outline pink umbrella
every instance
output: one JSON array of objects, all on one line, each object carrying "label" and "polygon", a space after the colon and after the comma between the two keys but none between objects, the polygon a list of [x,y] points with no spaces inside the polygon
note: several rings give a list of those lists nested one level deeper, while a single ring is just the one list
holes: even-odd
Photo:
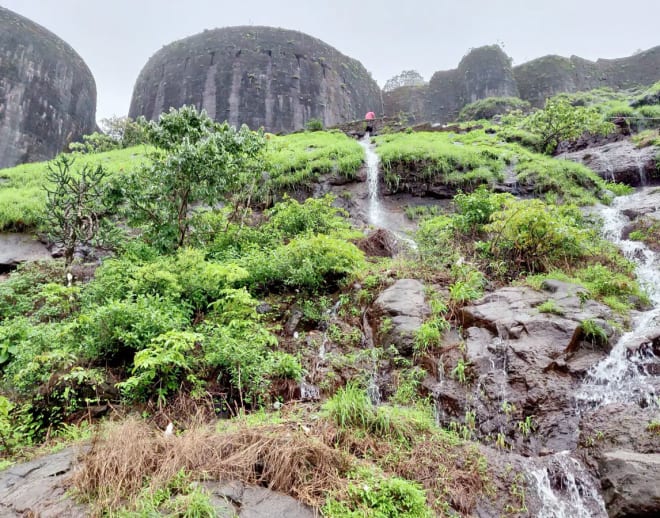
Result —
[{"label": "pink umbrella", "polygon": [[365,116],[365,120],[374,120],[375,118],[376,117],[374,112],[370,111]]}]

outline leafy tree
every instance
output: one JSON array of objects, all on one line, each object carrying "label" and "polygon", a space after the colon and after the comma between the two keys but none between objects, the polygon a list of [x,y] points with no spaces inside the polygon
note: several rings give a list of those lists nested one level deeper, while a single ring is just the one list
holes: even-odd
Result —
[{"label": "leafy tree", "polygon": [[52,163],[48,165],[47,180],[52,187],[46,187],[47,197],[45,222],[52,240],[63,247],[66,267],[70,266],[73,260],[75,251],[78,246],[91,244],[99,233],[102,219],[109,209],[105,201],[104,182],[108,176],[101,164],[94,166],[86,164],[76,174],[72,170],[74,159],[63,154]]},{"label": "leafy tree", "polygon": [[143,116],[134,121],[128,117],[112,117],[101,120],[101,124],[102,132],[95,132],[91,134],[83,136],[83,142],[74,142],[69,145],[69,151],[87,154],[104,152],[119,149],[121,149],[146,143],[146,128],[147,122]]},{"label": "leafy tree", "polygon": [[191,215],[190,211],[193,204],[205,204],[212,207],[220,202],[234,202],[237,207],[242,203],[249,206],[253,193],[261,179],[261,152],[266,142],[262,133],[250,131],[245,125],[238,130],[225,123],[215,123],[204,111],[198,112],[194,107],[185,106],[178,110],[172,109],[157,122],[150,122],[146,129],[149,142],[157,148],[150,155],[151,163],[142,167],[128,178],[125,190],[133,222],[145,225],[148,235],[154,243],[164,249],[179,248],[185,243],[190,231]]},{"label": "leafy tree", "polygon": [[602,117],[595,108],[572,106],[567,98],[558,96],[547,100],[544,109],[535,112],[523,120],[523,128],[540,137],[539,150],[550,155],[561,141],[576,139],[586,132],[594,134],[608,134],[614,130],[614,125],[608,122],[603,121]]},{"label": "leafy tree", "polygon": [[417,70],[406,70],[388,80],[383,87],[383,92],[389,92],[403,86],[418,86],[426,84],[423,77]]}]

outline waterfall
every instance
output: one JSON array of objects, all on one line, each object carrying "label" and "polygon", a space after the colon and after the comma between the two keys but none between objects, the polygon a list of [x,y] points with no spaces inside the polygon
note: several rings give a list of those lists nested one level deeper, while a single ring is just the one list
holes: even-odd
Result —
[{"label": "waterfall", "polygon": [[376,226],[383,226],[383,207],[380,199],[379,186],[379,158],[372,145],[370,139],[370,135],[368,131],[360,142],[360,144],[363,148],[365,152],[365,159],[367,172],[368,194],[368,206],[367,219],[369,224]]},{"label": "waterfall", "polygon": [[603,502],[588,473],[578,461],[570,457],[568,452],[563,452],[548,458],[547,465],[533,469],[528,472],[528,478],[534,486],[541,505],[536,518],[593,518],[608,517]]},{"label": "waterfall", "polygon": [[627,258],[635,262],[638,281],[646,291],[653,306],[651,310],[640,314],[634,320],[631,331],[624,334],[615,345],[607,358],[590,369],[581,388],[576,397],[579,408],[594,408],[613,402],[626,402],[635,401],[643,405],[653,404],[656,395],[648,377],[647,367],[655,358],[647,348],[641,347],[636,351],[631,348],[644,343],[648,333],[660,324],[660,272],[657,255],[641,242],[626,240],[621,237],[624,228],[629,221],[623,212],[625,205],[635,206],[644,190],[634,194],[615,199],[610,207],[601,207],[600,212],[603,219],[603,232],[605,237],[621,248]]}]

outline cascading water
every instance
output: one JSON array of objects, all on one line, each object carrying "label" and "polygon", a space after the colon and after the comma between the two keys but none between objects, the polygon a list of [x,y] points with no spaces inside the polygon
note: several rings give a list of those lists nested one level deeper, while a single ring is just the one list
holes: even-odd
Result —
[{"label": "cascading water", "polygon": [[652,309],[640,314],[633,323],[632,330],[624,334],[618,341],[607,358],[592,368],[588,373],[581,389],[576,396],[578,407],[582,409],[594,408],[613,402],[628,402],[635,401],[643,405],[654,404],[656,395],[646,368],[655,358],[649,350],[637,347],[644,342],[648,333],[660,324],[660,270],[657,255],[640,242],[627,240],[621,237],[625,226],[629,222],[623,211],[624,206],[635,206],[639,197],[644,195],[644,190],[631,195],[615,199],[611,206],[601,208],[600,213],[603,219],[603,230],[606,237],[622,249],[627,258],[636,263],[638,280],[646,291],[652,305]]},{"label": "cascading water", "polygon": [[383,209],[379,193],[379,158],[374,150],[370,140],[370,135],[367,131],[363,139],[360,140],[360,144],[363,148],[365,152],[365,159],[367,172],[368,194],[368,210],[367,217],[368,223],[377,226],[383,226]]},{"label": "cascading water", "polygon": [[569,456],[568,452],[563,452],[553,456],[547,460],[547,465],[533,469],[528,472],[528,477],[535,487],[541,506],[537,514],[537,518],[595,518],[606,517],[607,513],[601,497],[595,487],[588,472],[581,466],[579,462]]}]

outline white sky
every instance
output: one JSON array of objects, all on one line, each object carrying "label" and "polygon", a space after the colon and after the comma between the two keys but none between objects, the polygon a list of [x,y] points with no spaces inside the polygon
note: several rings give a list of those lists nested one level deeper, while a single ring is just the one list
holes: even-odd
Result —
[{"label": "white sky", "polygon": [[320,39],[361,62],[380,85],[403,70],[416,69],[428,80],[434,71],[454,68],[470,48],[497,43],[514,59],[514,65],[548,54],[576,55],[589,59],[622,57],[660,44],[660,0],[472,0],[282,0],[278,1],[250,0],[0,0],[0,4],[46,27],[74,47],[87,63],[96,79],[98,95],[97,119],[127,113],[133,86],[139,72],[151,55],[169,42],[213,28],[235,25],[266,25],[298,30]]}]

